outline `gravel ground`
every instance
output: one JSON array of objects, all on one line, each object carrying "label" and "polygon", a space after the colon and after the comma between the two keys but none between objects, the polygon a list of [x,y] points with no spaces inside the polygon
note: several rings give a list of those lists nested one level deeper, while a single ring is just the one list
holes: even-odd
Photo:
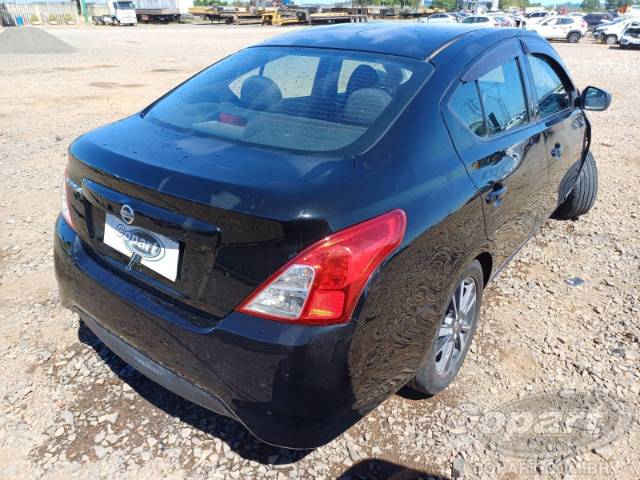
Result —
[{"label": "gravel ground", "polygon": [[4,29],[0,37],[0,54],[43,54],[70,53],[74,51],[74,48],[40,28],[33,27]]},{"label": "gravel ground", "polygon": [[[575,222],[549,222],[488,289],[476,341],[458,380],[442,395],[425,399],[403,390],[328,445],[310,452],[294,452],[259,444],[234,422],[211,414],[158,387],[118,360],[58,302],[52,263],[53,224],[59,208],[61,181],[69,142],[84,131],[135,112],[174,85],[219,58],[282,31],[278,28],[180,25],[127,28],[61,27],[47,30],[77,49],[74,53],[55,55],[0,55],[0,383],[0,478],[324,478],[426,478],[432,476],[515,480],[523,478],[640,478],[640,426],[636,414],[640,401],[640,294],[640,210],[638,154],[640,147],[640,52],[614,49],[584,41],[576,45],[556,44],[579,86],[597,85],[611,90],[615,101],[610,111],[591,115],[594,133],[593,150],[600,168],[600,194],[592,213]],[[606,441],[588,443],[582,422],[565,437],[532,430],[523,436],[497,433],[486,425],[507,412],[560,412],[563,422],[569,413],[562,405],[590,404],[589,410],[607,418],[598,434]],[[568,451],[559,439],[568,440]]]}]

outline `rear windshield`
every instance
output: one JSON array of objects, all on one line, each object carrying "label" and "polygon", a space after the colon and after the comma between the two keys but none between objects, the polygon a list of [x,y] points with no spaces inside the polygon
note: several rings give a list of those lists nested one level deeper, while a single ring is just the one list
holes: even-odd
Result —
[{"label": "rear windshield", "polygon": [[174,90],[154,104],[143,115],[149,120],[200,135],[211,136],[235,142],[308,153],[358,153],[368,148],[391,123],[427,78],[433,68],[427,62],[392,56],[316,48],[272,47],[255,47],[243,50],[213,65]]}]

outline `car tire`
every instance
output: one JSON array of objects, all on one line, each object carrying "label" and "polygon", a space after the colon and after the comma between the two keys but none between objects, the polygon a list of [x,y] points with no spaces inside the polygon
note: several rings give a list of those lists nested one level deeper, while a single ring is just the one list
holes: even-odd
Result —
[{"label": "car tire", "polygon": [[[483,277],[483,271],[479,261],[475,260],[459,276],[453,290],[447,298],[447,303],[443,309],[442,317],[434,335],[429,341],[429,345],[422,363],[408,386],[424,394],[434,395],[447,388],[456,376],[465,358],[472,341],[477,325],[482,299],[484,282]],[[460,298],[468,300],[471,293],[471,285],[473,285],[473,305],[467,304],[468,312],[455,317],[454,305],[465,304]],[[450,345],[451,350],[447,349],[445,345]],[[450,356],[444,357],[447,352]],[[448,338],[447,333],[452,334]]]},{"label": "car tire", "polygon": [[577,43],[580,41],[581,37],[580,33],[576,32],[570,32],[567,37],[567,41],[570,43]]},{"label": "car tire", "polygon": [[606,44],[612,46],[617,44],[618,40],[616,35],[607,35],[605,39]]},{"label": "car tire", "polygon": [[589,152],[586,157],[585,162],[575,184],[571,190],[565,201],[561,204],[553,215],[553,218],[564,220],[574,220],[590,211],[597,197],[598,183],[598,175],[596,163],[593,155]]}]

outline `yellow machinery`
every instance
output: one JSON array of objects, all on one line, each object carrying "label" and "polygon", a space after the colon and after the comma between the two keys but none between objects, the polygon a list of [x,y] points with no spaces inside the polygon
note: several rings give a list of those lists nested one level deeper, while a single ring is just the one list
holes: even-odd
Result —
[{"label": "yellow machinery", "polygon": [[294,11],[275,9],[274,11],[270,11],[262,13],[262,25],[273,25],[277,26],[294,25],[302,23],[300,18],[298,14]]}]

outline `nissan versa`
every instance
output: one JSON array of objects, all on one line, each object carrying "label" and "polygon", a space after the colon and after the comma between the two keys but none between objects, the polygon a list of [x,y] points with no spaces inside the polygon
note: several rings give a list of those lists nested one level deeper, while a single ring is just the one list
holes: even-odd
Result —
[{"label": "nissan versa", "polygon": [[264,442],[292,448],[312,448],[331,440],[406,384],[426,394],[435,394],[449,385],[461,367],[475,331],[484,287],[550,216],[571,220],[589,211],[596,197],[597,169],[589,150],[590,126],[584,110],[604,110],[610,103],[609,93],[590,86],[579,93],[556,52],[536,34],[520,30],[419,24],[369,23],[305,29],[280,36],[227,57],[175,88],[139,113],[81,136],[70,145],[62,212],[56,223],[55,264],[62,299],[114,353],[151,379],[206,408],[237,420]]}]

